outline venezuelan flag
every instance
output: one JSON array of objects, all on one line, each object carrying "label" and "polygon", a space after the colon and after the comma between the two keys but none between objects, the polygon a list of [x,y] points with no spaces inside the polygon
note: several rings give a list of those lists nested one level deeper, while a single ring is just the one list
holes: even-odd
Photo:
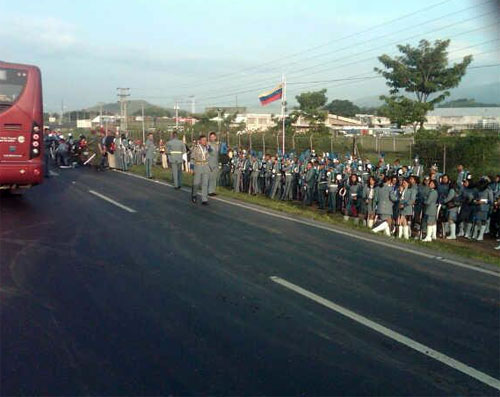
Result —
[{"label": "venezuelan flag", "polygon": [[259,99],[261,103],[262,107],[268,104],[277,100],[281,99],[283,94],[283,84],[281,84],[272,90],[259,95]]}]

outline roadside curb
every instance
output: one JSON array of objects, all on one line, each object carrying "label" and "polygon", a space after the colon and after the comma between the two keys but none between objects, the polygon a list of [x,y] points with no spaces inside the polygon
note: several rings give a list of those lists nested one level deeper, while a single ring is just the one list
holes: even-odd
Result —
[{"label": "roadside curb", "polygon": [[[279,211],[232,198],[210,197],[210,199],[256,212],[269,215],[274,217],[317,228],[356,239],[364,241],[420,256],[430,259],[498,277],[500,278],[500,269],[494,265],[486,263],[473,259],[459,257],[448,253],[441,253],[437,254],[430,249],[422,248],[416,249],[393,239],[389,240],[382,236],[372,235],[367,232],[355,230],[336,225],[334,226],[320,221],[297,215]],[[162,181],[154,179],[150,179],[136,174],[114,170],[115,172],[137,178],[153,183],[162,185],[173,188],[172,184]],[[180,189],[188,193],[192,190],[188,188],[184,187]]]}]

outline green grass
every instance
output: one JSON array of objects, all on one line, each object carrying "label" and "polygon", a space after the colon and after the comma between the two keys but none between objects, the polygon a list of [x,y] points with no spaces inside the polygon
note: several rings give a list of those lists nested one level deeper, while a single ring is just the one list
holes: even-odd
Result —
[{"label": "green grass", "polygon": [[[327,214],[323,211],[318,210],[312,207],[303,207],[300,203],[272,200],[262,195],[252,196],[245,193],[237,193],[226,188],[219,187],[217,190],[219,196],[237,200],[248,203],[264,207],[277,211],[318,221],[345,229],[367,233],[371,233],[367,227],[360,225],[355,225],[352,221],[345,222],[341,214]],[[447,253],[466,258],[480,261],[500,266],[500,256],[479,250],[475,246],[477,243],[462,241],[452,241],[440,240],[429,243],[424,243],[418,240],[411,239],[409,240],[398,239],[398,242],[410,245],[417,249],[422,248],[430,249],[438,253]],[[172,175],[170,169],[166,170],[156,165],[153,169],[153,175],[155,179],[172,183]],[[132,166],[129,171],[138,175],[145,176],[145,168],[142,164],[138,166]],[[193,178],[192,174],[183,173],[183,185],[187,187],[191,187]]]}]

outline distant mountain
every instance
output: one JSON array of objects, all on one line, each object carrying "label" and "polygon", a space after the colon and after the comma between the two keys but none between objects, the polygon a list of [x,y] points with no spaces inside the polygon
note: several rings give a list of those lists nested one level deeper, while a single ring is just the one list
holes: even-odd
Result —
[{"label": "distant mountain", "polygon": [[[460,86],[450,91],[450,96],[447,101],[462,100],[465,98],[469,98],[482,106],[481,104],[496,104],[492,106],[495,106],[500,103],[500,82],[494,82],[496,83],[472,86],[466,86],[464,87]],[[384,103],[379,99],[379,95],[375,95],[373,96],[363,97],[353,101],[357,106],[364,107],[378,107]]]},{"label": "distant mountain", "polygon": [[[127,111],[128,115],[141,115],[142,111],[142,104],[144,107],[144,112],[146,116],[151,116],[160,117],[165,116],[170,117],[175,114],[175,110],[172,108],[167,108],[152,104],[144,100],[129,100],[128,102]],[[120,112],[120,103],[118,102],[103,104],[102,107],[104,113],[119,114]],[[82,110],[88,112],[100,112],[101,105],[98,104],[88,108]],[[189,114],[186,110],[179,110],[179,116],[184,117]]]},{"label": "distant mountain", "polygon": [[470,99],[462,98],[460,99],[452,100],[444,103],[437,106],[439,108],[455,108],[478,107],[500,107],[500,104],[496,103],[497,104],[491,104],[479,102],[477,102],[473,99]]},{"label": "distant mountain", "polygon": [[478,102],[487,103],[498,104],[500,100],[500,82],[493,82],[495,83],[474,86],[464,87],[459,86],[451,91],[450,100],[455,100],[463,98],[472,98]]},{"label": "distant mountain", "polygon": [[[128,114],[132,114],[140,110],[143,104],[145,110],[156,106],[144,100],[128,100]],[[102,105],[103,112],[116,114],[120,114],[120,102],[115,102],[113,103],[108,103]],[[98,104],[83,110],[90,112],[99,112],[101,107],[102,106]]]},{"label": "distant mountain", "polygon": [[354,100],[353,103],[358,106],[363,108],[370,107],[378,107],[382,105],[384,103],[379,98],[380,95],[371,96],[359,98]]}]

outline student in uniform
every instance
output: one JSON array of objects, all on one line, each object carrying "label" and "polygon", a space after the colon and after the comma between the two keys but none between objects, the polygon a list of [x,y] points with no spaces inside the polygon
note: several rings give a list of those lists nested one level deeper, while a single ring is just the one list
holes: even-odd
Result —
[{"label": "student in uniform", "polygon": [[429,191],[425,199],[424,204],[424,214],[425,220],[427,227],[426,237],[421,241],[430,242],[437,239],[437,225],[438,205],[438,201],[437,182],[432,178],[429,183]]},{"label": "student in uniform", "polygon": [[447,213],[446,215],[448,226],[446,229],[449,230],[449,234],[445,239],[456,240],[456,225],[458,221],[458,215],[459,195],[457,186],[454,182],[450,182],[447,197],[443,200],[443,205],[446,206]]},{"label": "student in uniform", "polygon": [[347,204],[345,218],[350,217],[354,219],[355,224],[359,224],[359,218],[361,206],[362,196],[362,187],[359,181],[357,174],[351,174],[349,177],[349,181],[346,192],[347,196]]},{"label": "student in uniform", "polygon": [[490,209],[493,203],[493,193],[489,186],[490,181],[488,177],[482,177],[478,184],[474,202],[475,206],[474,211],[474,220],[475,226],[474,231],[474,235],[473,239],[477,241],[483,241],[483,237],[486,229],[486,224],[488,220],[489,214]]},{"label": "student in uniform", "polygon": [[408,179],[403,179],[401,183],[398,188],[397,194],[398,202],[398,216],[397,220],[398,228],[398,238],[409,239],[410,235],[410,229],[409,222],[411,221],[411,217],[413,213],[413,206],[415,201],[415,197],[413,195],[414,191],[410,187]]},{"label": "student in uniform", "polygon": [[393,204],[396,200],[395,192],[394,192],[391,180],[391,178],[386,176],[383,180],[383,185],[377,188],[376,192],[377,214],[382,223],[375,227],[371,230],[375,233],[383,231],[386,236],[391,236],[391,229],[393,213]]},{"label": "student in uniform", "polygon": [[377,187],[376,179],[372,176],[369,176],[366,184],[363,189],[363,193],[362,198],[364,201],[364,206],[366,214],[367,220],[367,226],[371,229],[374,224],[376,216],[376,199],[375,195]]}]

